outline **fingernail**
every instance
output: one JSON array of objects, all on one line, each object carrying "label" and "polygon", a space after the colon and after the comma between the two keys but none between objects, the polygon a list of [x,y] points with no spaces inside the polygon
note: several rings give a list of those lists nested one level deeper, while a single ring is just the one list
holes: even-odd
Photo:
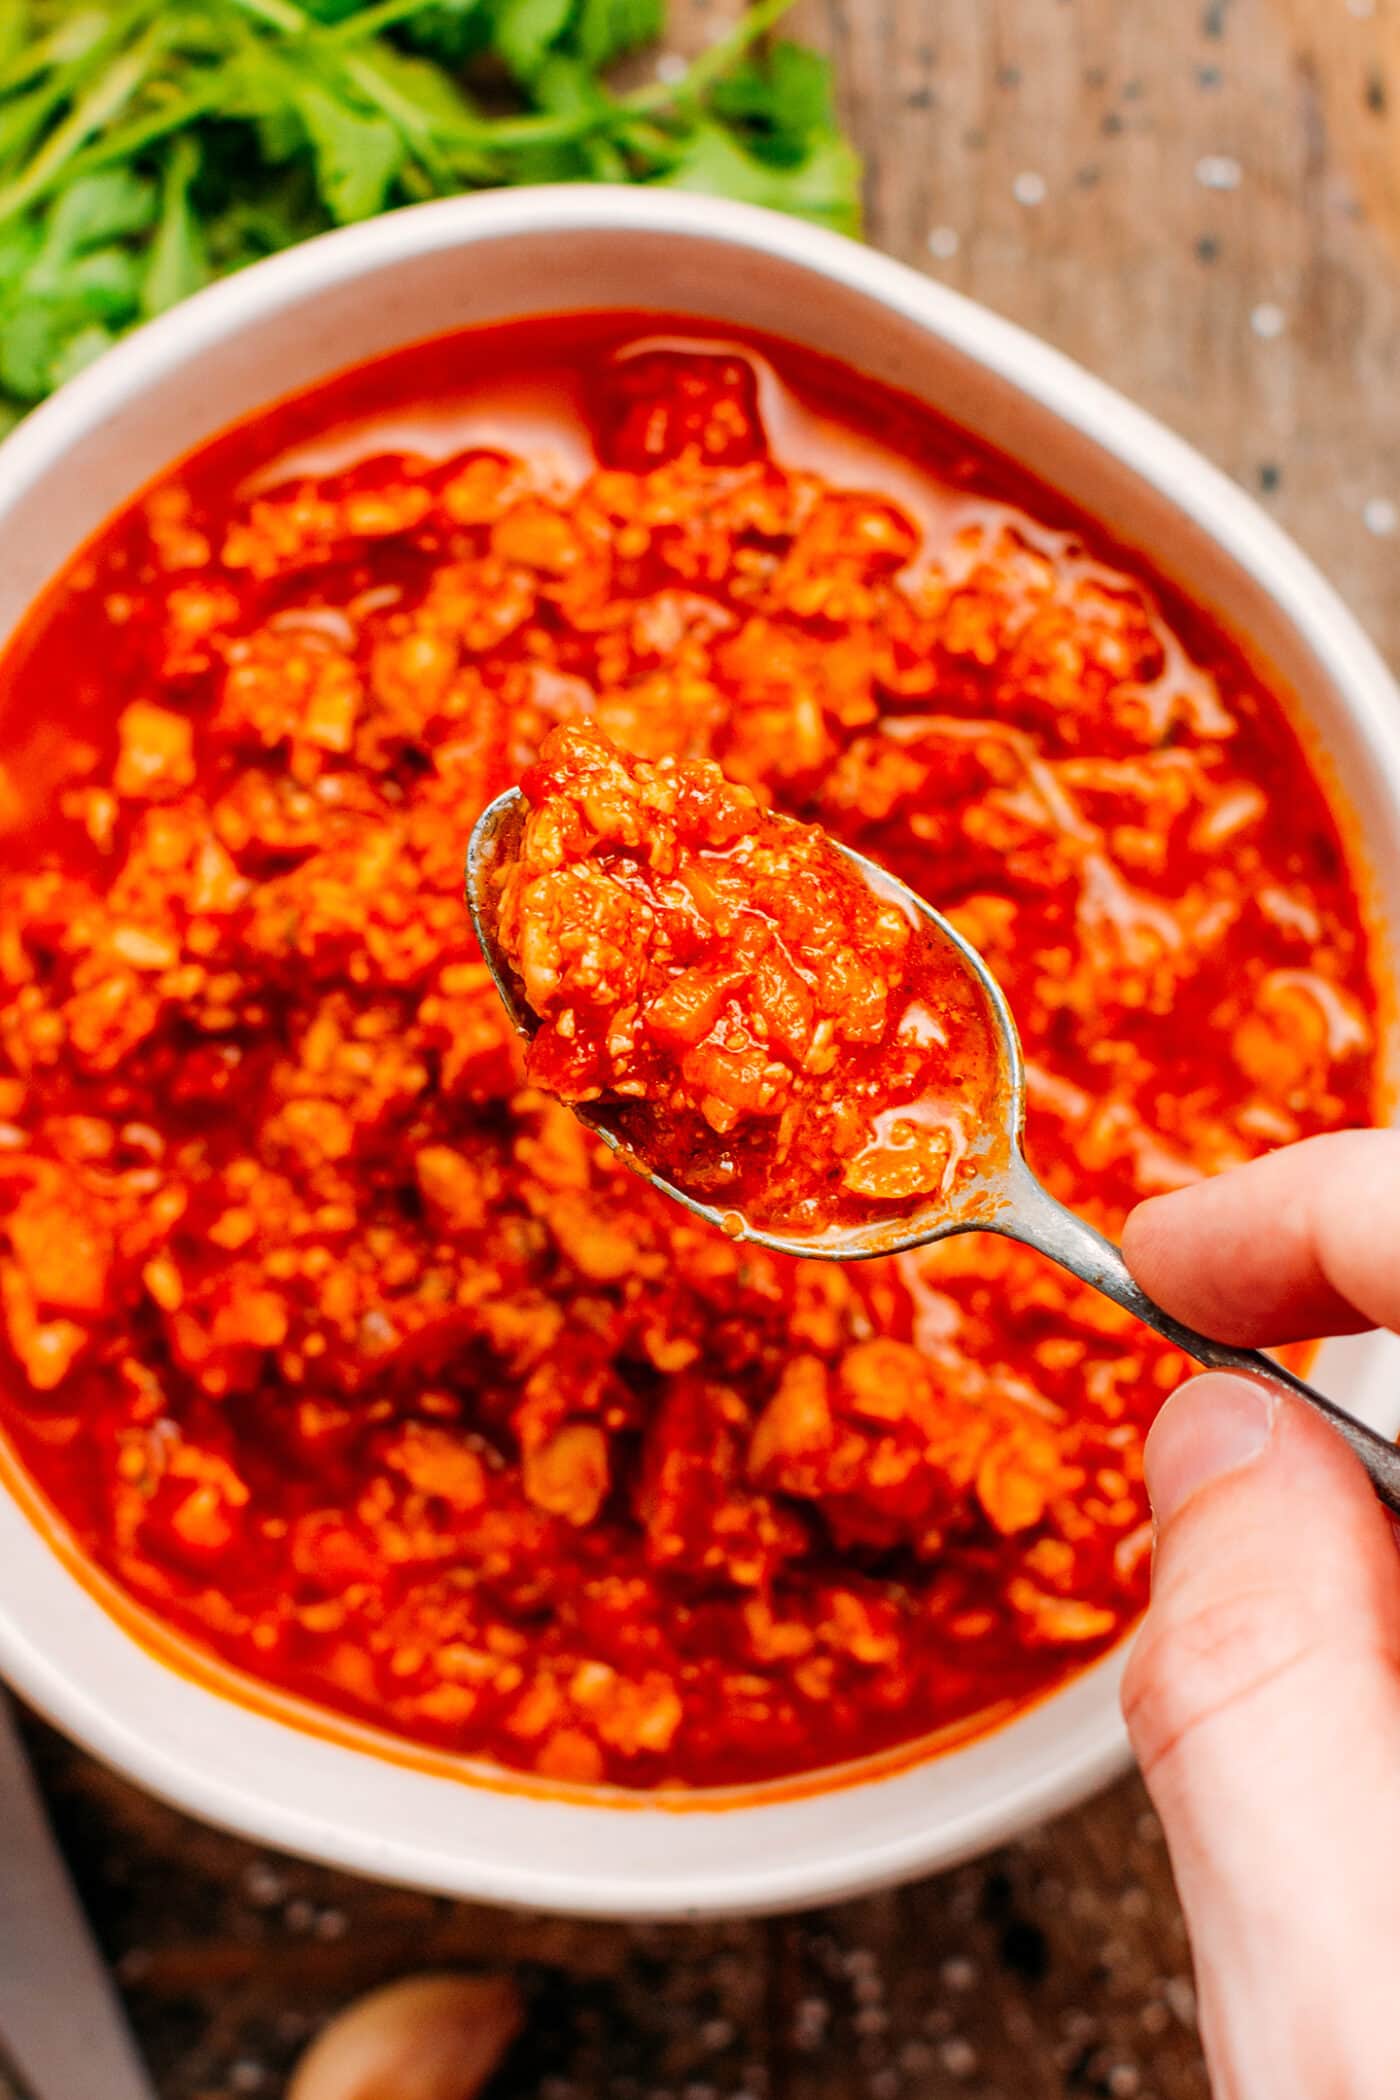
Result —
[{"label": "fingernail", "polygon": [[1145,1476],[1157,1524],[1166,1525],[1203,1487],[1254,1462],[1269,1445],[1280,1395],[1263,1381],[1210,1372],[1185,1384],[1167,1401],[1152,1426],[1144,1452]]}]

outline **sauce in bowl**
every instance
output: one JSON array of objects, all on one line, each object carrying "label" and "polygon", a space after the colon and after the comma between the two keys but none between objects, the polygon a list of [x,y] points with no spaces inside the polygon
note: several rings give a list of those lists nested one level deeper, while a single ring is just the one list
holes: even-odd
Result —
[{"label": "sauce in bowl", "polygon": [[1028,1153],[1052,1191],[1111,1229],[1136,1198],[1312,1132],[1370,1120],[1375,1074],[1367,940],[1334,817],[1278,702],[1223,635],[1041,489],[907,401],[778,342],[721,340],[686,320],[610,314],[534,322],[428,344],[356,371],[232,430],[119,515],[44,600],[1,666],[0,1131],[0,1423],[85,1550],[157,1616],[247,1671],[402,1734],[561,1779],[708,1786],[810,1771],[1025,1703],[1110,1646],[1145,1601],[1149,1536],[1140,1439],[1184,1360],[1107,1303],[1019,1246],[975,1237],[857,1268],[794,1263],[706,1230],[632,1175],[529,1077],[461,903],[461,846],[475,812],[529,769],[551,729],[586,722],[647,763],[712,759],[767,810],[817,823],[926,895],[987,956],[1019,1016],[1029,1067]]}]

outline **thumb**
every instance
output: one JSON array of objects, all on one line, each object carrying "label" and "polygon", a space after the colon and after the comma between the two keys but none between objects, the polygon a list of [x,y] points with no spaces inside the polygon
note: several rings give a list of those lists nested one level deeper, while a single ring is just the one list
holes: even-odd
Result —
[{"label": "thumb", "polygon": [[1400,1923],[1400,1572],[1393,1535],[1356,1462],[1333,1431],[1280,1389],[1251,1379],[1212,1374],[1192,1380],[1167,1403],[1149,1437],[1145,1466],[1159,1529],[1151,1606],[1124,1680],[1124,1716],[1166,1834],[1196,1958],[1203,2034],[1218,2100],[1311,2100],[1334,2091],[1358,2100],[1395,2092],[1388,2012]]}]

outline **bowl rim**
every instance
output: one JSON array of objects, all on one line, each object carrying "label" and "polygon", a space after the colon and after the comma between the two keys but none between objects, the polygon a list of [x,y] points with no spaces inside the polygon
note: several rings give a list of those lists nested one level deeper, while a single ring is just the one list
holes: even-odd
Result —
[{"label": "bowl rim", "polygon": [[[1047,343],[939,282],[844,237],[751,205],[670,190],[601,185],[560,185],[480,193],[429,203],[321,236],[209,287],[123,341],[31,414],[0,446],[0,519],[12,514],[70,447],[225,337],[265,328],[280,313],[344,283],[370,281],[383,266],[492,241],[569,232],[664,235],[711,242],[833,282],[908,321],[1097,444],[1202,531],[1283,610],[1295,633],[1328,672],[1384,777],[1386,801],[1400,813],[1400,690],[1355,618],[1317,568],[1241,488],[1151,416]],[[901,1834],[876,1842],[841,1837],[833,1815],[830,1848],[801,1859],[775,1859],[756,1846],[747,1862],[708,1879],[640,1884],[622,1858],[612,1876],[521,1860],[485,1871],[469,1858],[430,1855],[422,1845],[247,1790],[160,1735],[157,1723],[95,1698],[84,1683],[80,1657],[48,1654],[27,1629],[23,1585],[0,1593],[0,1672],[59,1727],[164,1800],[252,1839],[379,1878],[464,1897],[599,1916],[665,1917],[770,1911],[839,1898],[965,1859],[1080,1799],[1127,1768],[1131,1758],[1116,1696],[1129,1641],[1041,1703],[1046,1711],[1079,1687],[1085,1708],[1062,1755],[994,1802],[907,1817]],[[30,1521],[2,1485],[0,1516]],[[625,1811],[589,1805],[588,1814],[647,1813],[644,1802]],[[902,1776],[893,1771],[862,1783],[879,1788]]]}]

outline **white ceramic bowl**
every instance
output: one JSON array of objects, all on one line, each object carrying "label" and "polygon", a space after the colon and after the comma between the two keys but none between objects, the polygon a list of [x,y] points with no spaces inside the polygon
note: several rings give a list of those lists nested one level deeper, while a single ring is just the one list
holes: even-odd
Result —
[{"label": "white ceramic bowl", "polygon": [[[163,465],[249,411],[355,362],[440,331],[532,312],[623,306],[688,311],[794,338],[924,399],[1028,465],[1219,615],[1294,692],[1365,842],[1381,921],[1400,929],[1400,694],[1349,614],[1312,566],[1232,483],[1116,394],[1018,329],[867,249],[759,210],[678,194],[601,187],[511,191],[434,204],[318,240],[209,290],[119,347],[34,415],[0,449],[0,637],[80,542]],[[0,1491],[0,1671],[56,1724],[152,1791],[205,1818],[291,1851],[450,1894],[580,1913],[660,1916],[773,1909],[831,1899],[955,1862],[1080,1799],[1123,1769],[1129,1756],[1117,1704],[1121,1650],[998,1732],[940,1756],[830,1791],[679,1810],[638,1799],[613,1805],[495,1784],[476,1768],[396,1761],[366,1732],[298,1728],[170,1667],[114,1620],[54,1549],[26,1498]],[[1388,1336],[1327,1345],[1316,1370],[1321,1383],[1387,1431],[1400,1413],[1400,1351]]]}]

